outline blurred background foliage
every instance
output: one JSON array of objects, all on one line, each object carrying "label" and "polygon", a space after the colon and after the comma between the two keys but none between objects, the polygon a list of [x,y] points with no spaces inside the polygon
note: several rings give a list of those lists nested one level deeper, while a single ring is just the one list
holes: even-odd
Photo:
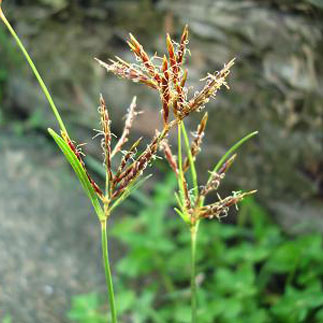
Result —
[{"label": "blurred background foliage", "polygon": [[[229,79],[231,91],[223,91],[207,107],[210,118],[203,149],[198,164],[202,179],[229,145],[250,131],[260,130],[258,138],[244,147],[221,190],[258,188],[256,200],[249,200],[242,206],[237,221],[232,214],[224,223],[206,223],[202,226],[199,248],[201,322],[309,322],[322,322],[322,245],[323,163],[322,142],[323,0],[247,0],[199,0],[114,0],[4,0],[4,9],[35,60],[51,90],[75,139],[86,143],[87,161],[99,179],[102,170],[98,160],[101,156],[99,144],[90,140],[98,123],[97,107],[99,92],[103,93],[111,112],[113,132],[120,135],[124,115],[133,95],[138,95],[138,108],[145,111],[134,125],[135,138],[143,135],[150,138],[159,124],[159,98],[147,89],[106,74],[94,61],[94,56],[104,60],[115,55],[132,61],[125,40],[129,31],[137,36],[149,53],[163,53],[165,31],[178,38],[185,23],[190,23],[189,85],[201,87],[199,80],[208,72],[216,70],[233,57],[238,58]],[[57,153],[54,145],[46,135],[46,128],[55,126],[55,121],[39,88],[14,43],[2,26],[0,32],[0,218],[2,225],[0,263],[9,265],[0,267],[0,308],[4,307],[4,314],[11,314],[14,322],[64,322],[69,307],[69,317],[82,322],[100,322],[104,278],[99,260],[98,240],[93,218],[88,218],[90,210],[80,192],[70,193],[77,183]],[[187,283],[189,259],[183,225],[171,209],[171,190],[174,184],[167,174],[167,165],[158,161],[159,173],[148,184],[146,191],[135,195],[112,225],[115,241],[111,246],[116,265],[121,310],[129,322],[186,322],[188,301]],[[200,118],[198,114],[188,120],[188,127],[194,129]],[[76,293],[91,293],[79,298],[72,298]],[[150,202],[154,183],[159,183]],[[27,300],[23,295],[31,290],[32,295]],[[17,298],[21,300],[19,311],[15,303]],[[35,270],[37,264],[47,270]],[[18,246],[14,236],[20,236]]]},{"label": "blurred background foliage", "polygon": [[[199,307],[198,322],[253,322],[257,323],[274,322],[323,322],[323,306],[322,285],[323,263],[322,234],[307,234],[293,238],[287,235],[274,223],[267,212],[250,197],[242,203],[237,224],[225,224],[207,220],[202,222],[198,245],[198,257]],[[127,216],[116,224],[112,230],[113,236],[120,240],[128,255],[116,263],[119,313],[123,314],[123,322],[190,322],[190,297],[188,283],[190,275],[189,256],[189,235],[180,221],[169,214],[169,207],[175,203],[173,196],[176,180],[171,173],[163,182],[156,184],[152,199],[142,204],[142,210],[137,217]],[[80,323],[96,323],[105,322],[103,301],[97,293],[74,297],[68,317]]]}]

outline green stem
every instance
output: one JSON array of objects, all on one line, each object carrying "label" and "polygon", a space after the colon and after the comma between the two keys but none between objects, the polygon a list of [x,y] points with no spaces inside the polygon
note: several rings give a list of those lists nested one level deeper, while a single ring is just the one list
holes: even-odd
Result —
[{"label": "green stem", "polygon": [[108,294],[109,296],[109,300],[111,313],[112,323],[117,323],[117,316],[113,284],[108,253],[108,249],[107,230],[106,231],[107,224],[107,220],[105,220],[101,222],[101,226],[102,248],[102,252],[105,271],[106,281]]},{"label": "green stem", "polygon": [[[61,118],[57,108],[42,78],[39,73],[30,56],[13,28],[9,22],[6,18],[1,8],[0,9],[0,17],[4,23],[15,40],[17,44],[21,50],[31,68],[43,91],[57,120],[62,131],[64,131],[67,135],[67,132],[64,124]],[[1,6],[1,1],[0,4]]]},{"label": "green stem", "polygon": [[185,122],[181,122],[182,132],[183,130],[184,140],[185,144],[188,158],[190,165],[191,177],[192,175],[193,190],[195,198],[196,199],[198,195],[198,183],[196,170],[194,160],[192,155],[188,137],[184,123]]},{"label": "green stem", "polygon": [[[184,183],[183,163],[182,158],[182,153],[181,128],[181,124],[178,124],[178,167],[179,169],[178,184],[180,192],[180,197],[183,202],[185,198],[183,197],[185,196],[183,183]],[[186,203],[182,203],[184,207],[185,204]]]},{"label": "green stem", "polygon": [[196,244],[198,227],[198,223],[197,223],[191,227],[191,321],[192,323],[196,323],[197,321],[197,297],[196,292],[197,294],[196,277]]}]

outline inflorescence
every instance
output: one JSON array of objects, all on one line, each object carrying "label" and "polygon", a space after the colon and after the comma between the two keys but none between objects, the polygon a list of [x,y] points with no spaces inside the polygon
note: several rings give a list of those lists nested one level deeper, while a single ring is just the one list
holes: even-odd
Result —
[{"label": "inflorescence", "polygon": [[[161,110],[163,122],[163,128],[157,132],[141,155],[136,152],[141,139],[140,137],[124,154],[116,170],[112,170],[112,158],[120,152],[125,144],[129,139],[130,128],[136,115],[136,98],[134,98],[129,108],[123,132],[115,147],[111,148],[112,136],[110,126],[111,122],[106,104],[101,95],[99,110],[101,127],[97,135],[102,135],[101,145],[104,153],[104,160],[107,176],[105,193],[86,172],[91,184],[98,195],[106,204],[118,198],[135,182],[155,157],[159,149],[163,150],[166,158],[174,172],[179,176],[179,170],[177,159],[172,152],[168,142],[168,135],[170,129],[181,124],[182,120],[193,112],[202,110],[211,98],[215,98],[219,89],[223,86],[229,88],[226,80],[234,63],[234,58],[230,61],[219,71],[213,74],[209,74],[203,79],[205,83],[202,89],[189,97],[189,89],[186,85],[188,73],[183,67],[188,51],[188,27],[185,25],[179,44],[175,43],[168,33],[166,39],[167,55],[150,57],[136,38],[131,33],[127,42],[134,55],[136,63],[129,63],[118,57],[106,63],[96,58],[97,62],[108,71],[121,78],[127,79],[144,85],[159,92],[161,102]],[[229,207],[243,199],[246,195],[254,193],[254,191],[246,193],[237,192],[230,196],[203,207],[204,198],[208,193],[217,189],[227,170],[232,163],[234,158],[230,158],[223,166],[220,171],[211,175],[209,181],[202,189],[193,188],[199,190],[197,195],[194,199],[190,194],[185,176],[181,176],[184,193],[185,205],[182,205],[182,212],[189,214],[192,223],[201,218],[219,218],[226,214]],[[195,159],[200,150],[208,117],[206,113],[199,124],[190,148],[191,158]],[[64,132],[63,137],[79,160],[84,168],[86,169],[81,152]],[[184,161],[182,167],[184,173],[191,167],[188,156]]]}]

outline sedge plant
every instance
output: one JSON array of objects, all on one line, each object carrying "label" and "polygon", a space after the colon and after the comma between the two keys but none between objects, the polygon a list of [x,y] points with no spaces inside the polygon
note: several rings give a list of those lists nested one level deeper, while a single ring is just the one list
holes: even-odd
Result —
[{"label": "sedge plant", "polygon": [[[130,129],[134,119],[137,114],[136,109],[136,97],[134,97],[128,111],[124,128],[122,134],[113,149],[112,144],[111,122],[107,107],[102,95],[100,97],[100,104],[98,109],[101,128],[94,137],[101,136],[101,146],[103,150],[106,179],[104,188],[100,188],[91,176],[86,166],[84,159],[84,154],[81,148],[71,137],[56,106],[52,97],[34,63],[15,31],[4,14],[1,6],[3,2],[0,0],[0,17],[3,22],[15,40],[26,59],[42,89],[57,120],[60,132],[60,136],[53,129],[48,129],[49,133],[61,150],[72,167],[80,182],[83,188],[90,200],[100,223],[101,228],[102,256],[104,265],[111,315],[111,320],[113,323],[117,322],[117,315],[114,291],[108,251],[107,224],[111,214],[119,204],[129,196],[129,194],[145,181],[149,176],[141,179],[143,172],[155,157],[156,153],[161,142],[168,132],[171,127],[165,127],[153,137],[151,141],[143,151],[138,154],[137,149],[142,139],[141,137],[133,143],[127,151],[123,152],[123,147],[129,140]],[[121,153],[118,166],[113,169],[114,164],[112,159]]]},{"label": "sedge plant", "polygon": [[[223,86],[229,89],[226,79],[234,63],[234,59],[227,63],[222,70],[212,74],[208,74],[203,80],[205,84],[201,91],[195,92],[192,98],[188,98],[189,89],[185,87],[188,72],[182,68],[188,41],[188,29],[186,25],[178,45],[167,34],[167,45],[171,74],[167,87],[163,102],[165,106],[171,106],[177,121],[177,142],[177,157],[172,151],[167,138],[163,140],[161,147],[170,166],[176,175],[178,183],[178,190],[175,194],[178,205],[175,210],[185,222],[190,232],[191,244],[191,323],[198,323],[197,310],[196,256],[196,248],[199,225],[201,220],[215,218],[219,220],[227,215],[230,206],[235,205],[249,195],[254,194],[256,190],[245,192],[237,191],[222,199],[218,193],[218,200],[205,205],[205,199],[208,194],[217,190],[222,180],[236,157],[235,151],[244,143],[256,135],[257,131],[248,134],[233,145],[223,156],[210,172],[206,185],[199,186],[198,176],[195,164],[196,156],[200,152],[208,117],[207,111],[203,116],[193,136],[193,140],[190,142],[182,116],[188,114],[192,110],[202,111],[211,98],[215,98],[219,89]],[[183,146],[187,156],[184,159]],[[189,182],[187,173],[191,173]]]},{"label": "sedge plant", "polygon": [[[145,149],[138,153],[142,138],[137,139],[125,152],[124,147],[129,140],[130,129],[136,114],[136,97],[132,100],[127,115],[123,132],[116,144],[112,147],[111,121],[106,104],[101,94],[99,101],[100,128],[95,137],[100,136],[104,159],[105,174],[106,178],[104,188],[100,187],[94,180],[87,169],[81,148],[70,136],[51,95],[30,56],[13,28],[3,13],[0,0],[0,17],[21,50],[41,87],[56,118],[59,126],[60,134],[51,129],[47,129],[72,167],[91,202],[100,223],[102,242],[102,256],[104,265],[112,322],[117,322],[116,304],[108,251],[107,223],[116,207],[150,176],[142,177],[144,171],[147,167],[154,160],[159,149],[163,150],[166,158],[177,177],[178,181],[179,192],[176,196],[178,203],[176,211],[186,223],[191,233],[191,288],[192,322],[197,322],[196,281],[195,265],[196,243],[199,223],[202,219],[215,217],[219,219],[227,214],[228,208],[242,200],[245,196],[255,192],[235,192],[230,196],[212,203],[205,205],[204,201],[207,194],[217,189],[221,180],[235,158],[234,151],[258,132],[253,132],[240,140],[222,157],[210,174],[207,184],[201,188],[199,187],[195,163],[196,156],[199,151],[208,115],[204,115],[193,140],[190,144],[183,120],[194,112],[202,110],[210,99],[215,97],[219,89],[223,86],[228,87],[226,79],[235,60],[230,61],[218,72],[206,75],[204,87],[190,96],[190,88],[186,87],[187,71],[182,68],[188,51],[188,27],[185,26],[179,45],[175,43],[168,34],[166,40],[167,54],[162,57],[156,56],[150,57],[135,37],[130,33],[128,44],[136,59],[136,63],[129,63],[118,57],[106,63],[100,60],[96,59],[103,68],[119,77],[144,85],[158,92],[160,97],[163,123],[162,129],[158,130]],[[178,128],[178,158],[174,156],[168,143],[170,128]],[[188,188],[187,171],[190,170],[192,189]],[[185,160],[182,151],[183,146],[186,150]]]}]

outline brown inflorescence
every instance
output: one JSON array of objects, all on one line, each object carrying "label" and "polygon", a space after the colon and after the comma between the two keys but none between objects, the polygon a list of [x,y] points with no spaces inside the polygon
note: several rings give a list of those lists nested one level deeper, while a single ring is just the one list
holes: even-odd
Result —
[{"label": "brown inflorescence", "polygon": [[137,66],[129,64],[118,57],[116,57],[117,61],[111,60],[110,59],[110,64],[108,64],[104,62],[99,59],[95,58],[96,61],[109,72],[111,72],[117,76],[121,77],[122,78],[131,80],[136,83],[140,83],[154,89],[158,89],[158,84],[142,71]]},{"label": "brown inflorescence", "polygon": [[213,74],[209,74],[202,80],[206,80],[206,83],[202,90],[197,93],[188,103],[187,112],[190,113],[190,112],[203,109],[206,103],[208,103],[210,98],[215,96],[218,90],[223,86],[229,89],[226,79],[230,72],[230,68],[234,65],[235,59],[233,59],[224,66],[222,70]]},{"label": "brown inflorescence", "polygon": [[101,146],[103,150],[104,154],[104,163],[105,163],[108,180],[109,182],[113,179],[111,164],[111,160],[112,156],[111,151],[111,133],[110,124],[111,122],[109,116],[107,107],[102,95],[100,95],[100,102],[99,111],[103,137],[101,142]]},{"label": "brown inflorescence", "polygon": [[170,89],[169,82],[170,78],[168,68],[168,62],[166,56],[164,56],[163,61],[162,67],[162,71],[163,73],[161,86],[162,86],[161,93],[162,107],[162,111],[164,124],[165,126],[168,122],[169,113],[170,97]]},{"label": "brown inflorescence", "polygon": [[164,153],[165,157],[169,164],[172,169],[176,175],[177,177],[178,175],[178,167],[177,163],[176,158],[173,154],[170,147],[167,139],[165,139],[161,144],[161,149]]},{"label": "brown inflorescence", "polygon": [[239,202],[243,200],[246,196],[254,194],[258,191],[254,190],[253,191],[245,192],[244,193],[238,192],[233,192],[233,195],[227,197],[223,199],[220,198],[217,202],[199,208],[198,210],[198,214],[200,218],[206,218],[213,219],[215,216],[218,220],[219,219],[226,216],[228,212],[230,206],[235,205]]},{"label": "brown inflorescence", "polygon": [[[208,118],[208,114],[206,113],[205,113],[200,123],[194,136],[195,137],[191,145],[191,147],[190,152],[193,159],[195,161],[197,155],[200,151],[201,148],[200,148],[204,134]],[[183,169],[184,173],[185,172],[187,171],[190,165],[189,163],[189,159],[187,156],[184,162]]]},{"label": "brown inflorescence", "polygon": [[[186,83],[188,72],[183,67],[188,50],[188,26],[186,25],[183,30],[179,44],[175,43],[167,33],[166,41],[167,55],[150,57],[136,38],[131,33],[127,42],[136,59],[136,63],[129,63],[117,57],[108,64],[96,59],[106,70],[120,77],[142,84],[159,92],[163,122],[162,132],[157,133],[145,150],[136,157],[136,151],[141,139],[135,142],[127,152],[125,152],[115,173],[111,172],[109,176],[110,184],[110,195],[111,200],[119,198],[139,177],[155,157],[159,148],[163,151],[166,159],[174,172],[181,182],[184,211],[190,215],[191,223],[203,218],[221,218],[227,211],[230,206],[239,202],[246,196],[256,191],[244,193],[239,192],[211,204],[203,206],[204,199],[208,193],[217,190],[227,171],[235,159],[235,155],[230,158],[223,164],[218,172],[213,172],[205,186],[200,189],[196,187],[191,197],[185,176],[180,175],[180,169],[185,173],[191,166],[189,159],[185,158],[183,165],[178,165],[177,158],[171,151],[167,138],[169,131],[172,127],[179,126],[184,118],[193,112],[202,110],[207,102],[216,96],[218,91],[222,86],[229,88],[226,80],[234,63],[234,59],[230,61],[219,71],[213,74],[209,74],[204,78],[205,84],[202,89],[189,98]],[[107,137],[106,132],[110,133],[107,127],[103,128],[104,142],[105,156],[114,157],[128,140],[130,129],[136,114],[135,109],[136,103],[135,98],[130,106],[123,133],[112,152],[106,146],[107,141],[111,145],[111,137]],[[201,146],[208,117],[206,112],[198,127],[190,146],[190,154],[194,163]],[[155,60],[162,62],[155,65]],[[173,118],[169,115],[172,110]],[[101,122],[104,126],[107,122]],[[111,167],[111,163],[107,167]]]},{"label": "brown inflorescence", "polygon": [[218,172],[211,172],[211,175],[206,185],[202,189],[200,194],[201,196],[205,196],[212,191],[213,191],[217,190],[220,185],[221,180],[223,180],[228,169],[229,169],[236,158],[237,154],[235,154],[227,160],[223,164]]},{"label": "brown inflorescence", "polygon": [[130,130],[132,126],[134,119],[137,114],[136,110],[135,112],[136,104],[136,97],[134,97],[132,101],[128,110],[124,127],[122,134],[120,138],[117,143],[112,152],[112,157],[121,150],[125,143],[128,142],[129,138]]},{"label": "brown inflorescence", "polygon": [[148,74],[153,77],[153,78],[159,85],[161,82],[161,78],[155,66],[151,61],[149,57],[143,48],[143,46],[138,42],[134,36],[130,33],[129,35],[131,39],[127,42],[129,46],[133,52],[136,57],[141,60]]},{"label": "brown inflorescence", "polygon": [[[108,64],[96,59],[108,72],[111,72],[120,77],[145,85],[158,91],[161,97],[162,109],[164,124],[168,124],[169,128],[175,126],[188,115],[197,110],[201,110],[211,97],[215,96],[222,85],[227,86],[226,79],[234,62],[232,59],[222,70],[214,74],[210,74],[205,78],[206,82],[205,86],[190,99],[187,98],[187,90],[185,87],[187,76],[187,70],[183,69],[183,65],[185,61],[185,56],[188,51],[187,47],[188,41],[188,27],[185,25],[179,45],[175,43],[167,33],[166,42],[168,57],[164,56],[161,59],[161,64],[155,64],[153,59],[149,56],[137,39],[131,33],[129,37],[128,43],[136,58],[137,62],[131,64],[116,56],[116,61],[112,60]],[[169,120],[169,111],[172,110],[175,118],[174,120]]]}]

